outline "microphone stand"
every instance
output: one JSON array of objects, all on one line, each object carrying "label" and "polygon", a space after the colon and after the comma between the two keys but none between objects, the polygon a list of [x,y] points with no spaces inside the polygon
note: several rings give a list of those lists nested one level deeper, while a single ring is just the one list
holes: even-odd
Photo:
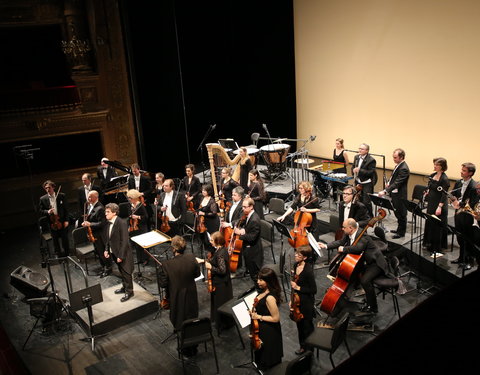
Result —
[{"label": "microphone stand", "polygon": [[211,124],[208,129],[202,140],[197,148],[196,152],[200,151],[201,155],[201,162],[203,169],[202,173],[203,175],[203,183],[205,183],[205,172],[206,166],[204,162],[204,154],[203,147],[202,147],[207,138],[210,134],[216,127],[216,124]]}]

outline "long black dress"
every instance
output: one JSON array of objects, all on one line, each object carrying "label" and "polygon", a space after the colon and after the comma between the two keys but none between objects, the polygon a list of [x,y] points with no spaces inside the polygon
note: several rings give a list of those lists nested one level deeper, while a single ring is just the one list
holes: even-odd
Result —
[{"label": "long black dress", "polygon": [[[446,191],[448,191],[450,184],[449,180],[446,174],[442,173],[439,182],[431,178],[428,187],[428,194],[426,198],[427,206],[427,214],[434,215],[439,203],[443,204],[442,210],[440,218],[442,224],[446,225],[448,221],[448,202],[446,194],[436,189],[440,186]],[[442,248],[444,249],[448,248],[447,239],[448,232],[442,229],[442,226],[431,220],[426,220],[425,224],[424,239],[424,245],[429,250],[433,252],[439,252]],[[432,177],[436,174],[434,173],[429,176]]]},{"label": "long black dress", "polygon": [[[342,150],[337,156],[335,148],[333,151],[333,161],[342,163],[346,163],[346,160],[344,156],[344,150]],[[332,196],[333,200],[337,200],[337,191],[342,189],[345,185],[337,182],[332,182],[332,186],[333,192]],[[335,169],[334,173],[347,173],[347,169],[345,164],[345,166],[341,168]]]},{"label": "long black dress", "polygon": [[263,182],[257,181],[255,181],[250,183],[249,187],[248,192],[249,197],[253,199],[255,204],[254,206],[255,212],[259,215],[260,219],[264,220],[264,202],[266,198],[265,190],[264,189]]},{"label": "long black dress", "polygon": [[[255,362],[261,370],[265,370],[281,362],[283,355],[283,349],[282,332],[280,322],[275,323],[262,321],[259,320],[259,335],[262,345],[260,349],[255,352]],[[266,303],[267,297],[272,294],[267,294],[266,296],[259,300],[255,308],[257,313],[258,314],[264,316],[271,316]]]},{"label": "long black dress", "polygon": [[243,164],[241,163],[239,164],[240,170],[240,179],[239,184],[246,190],[244,191],[248,191],[249,175],[249,173],[252,168],[252,164],[250,159],[248,158]]},{"label": "long black dress", "polygon": [[212,280],[212,285],[216,288],[211,294],[211,319],[215,324],[218,331],[220,331],[233,325],[234,321],[230,318],[224,315],[218,313],[218,308],[233,298],[232,282],[231,282],[229,262],[229,256],[226,248],[219,248],[213,255],[209,262],[212,266],[211,270]]},{"label": "long black dress", "polygon": [[225,182],[223,178],[221,181],[221,190],[225,198],[225,202],[232,202],[232,190],[240,184],[238,183],[231,178],[229,180]]}]

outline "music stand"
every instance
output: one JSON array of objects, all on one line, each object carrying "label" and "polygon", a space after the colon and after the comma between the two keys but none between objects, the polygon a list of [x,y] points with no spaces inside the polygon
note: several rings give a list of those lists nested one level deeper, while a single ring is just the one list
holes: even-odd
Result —
[{"label": "music stand", "polygon": [[92,306],[99,303],[103,301],[102,289],[100,284],[95,285],[69,294],[70,307],[73,311],[77,311],[82,309],[86,307],[88,312],[89,324],[89,336],[81,340],[87,340],[91,341],[91,346],[93,352],[95,349],[95,338],[98,337],[103,336],[106,334],[95,336],[93,333],[93,326],[94,320]]},{"label": "music stand", "polygon": [[[380,207],[393,211],[395,211],[395,207],[394,209],[391,199],[392,198],[378,196],[377,194],[367,193],[370,197],[372,202],[375,206],[375,217],[377,212],[377,208]],[[381,220],[379,224],[382,228],[384,228],[384,224]]]},{"label": "music stand", "polygon": [[293,237],[291,235],[289,230],[286,226],[286,225],[281,222],[277,220],[272,220],[272,221],[274,225],[281,235],[281,255],[283,252],[283,236],[284,236],[293,241]]}]

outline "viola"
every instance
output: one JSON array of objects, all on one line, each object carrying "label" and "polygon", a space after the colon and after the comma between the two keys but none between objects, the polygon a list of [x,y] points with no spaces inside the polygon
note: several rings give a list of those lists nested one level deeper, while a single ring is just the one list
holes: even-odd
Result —
[{"label": "viola", "polygon": [[160,305],[160,307],[165,310],[168,310],[170,307],[170,303],[168,298],[166,297],[165,297],[161,300]]},{"label": "viola", "polygon": [[205,216],[203,215],[198,215],[197,213],[197,219],[196,228],[195,228],[197,233],[203,233],[207,231],[207,228],[205,224]]},{"label": "viola", "polygon": [[165,210],[162,215],[161,220],[160,231],[164,233],[170,232],[171,228],[169,225],[169,219],[167,215],[166,214],[166,210]]},{"label": "viola", "polygon": [[[230,271],[235,273],[237,269],[241,251],[243,246],[243,240],[239,239],[240,235],[234,234],[233,230],[229,244],[228,248],[228,252],[230,256]],[[248,215],[244,214],[237,223],[235,227],[240,228],[246,221]]]},{"label": "viola", "polygon": [[213,284],[212,280],[212,276],[211,269],[208,269],[207,272],[207,291],[210,293],[214,292],[216,289],[216,288]]},{"label": "viola", "polygon": [[60,219],[59,215],[53,214],[51,214],[50,217],[50,225],[51,229],[56,230],[60,230],[63,228],[63,224],[60,220]]},{"label": "viola", "polygon": [[91,226],[87,226],[87,238],[90,242],[94,243],[97,239],[94,237]]},{"label": "viola", "polygon": [[[195,212],[194,203],[193,204],[193,199],[189,201],[187,199],[186,205],[187,211]],[[187,198],[190,198],[191,197],[189,193],[186,194]]]},{"label": "viola", "polygon": [[[300,296],[292,288],[291,292],[290,309],[290,313],[289,315],[290,319],[294,321],[294,322],[298,322],[304,318],[304,317],[300,310]],[[295,282],[299,281],[298,280],[298,275],[296,275],[294,270],[292,270],[292,280]]]},{"label": "viola", "polygon": [[[309,246],[308,234],[306,229],[309,228],[312,222],[313,218],[311,213],[304,212],[298,209],[294,216],[294,228],[290,232],[291,238],[287,239],[293,248],[297,248],[301,246]],[[305,207],[319,199],[316,197],[305,204],[301,207]]]},{"label": "viola", "polygon": [[[329,314],[333,312],[339,300],[347,290],[354,275],[357,270],[357,265],[364,254],[344,254],[340,253],[335,256],[330,265],[330,273],[326,276],[335,281],[325,294],[320,305],[321,310]],[[368,228],[372,227],[386,216],[386,211],[381,208],[378,209],[379,215],[371,219],[367,225],[357,237],[352,245],[356,245]]]},{"label": "viola", "polygon": [[[250,335],[251,343],[253,350],[257,351],[257,350],[261,349],[263,343],[259,336],[259,324],[258,319],[253,319],[252,317],[251,321],[250,330]],[[258,303],[258,299],[259,298],[255,297],[253,306],[252,311],[253,313],[255,310],[256,306]]]},{"label": "viola", "polygon": [[131,216],[135,214],[135,212],[143,205],[140,201],[140,203],[136,205],[136,207],[132,210],[129,221],[129,227],[128,231],[131,232],[133,232],[139,230],[138,224],[139,220],[138,218],[134,218]]}]

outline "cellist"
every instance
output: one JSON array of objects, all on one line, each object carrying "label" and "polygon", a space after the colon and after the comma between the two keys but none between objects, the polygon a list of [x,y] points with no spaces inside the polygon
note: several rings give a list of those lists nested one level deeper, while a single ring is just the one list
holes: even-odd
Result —
[{"label": "cellist", "polygon": [[364,235],[356,242],[357,238],[361,235],[358,224],[353,218],[349,218],[343,221],[342,228],[345,235],[340,239],[326,244],[322,243],[318,243],[319,247],[325,249],[338,249],[338,253],[351,254],[364,254],[363,258],[360,262],[358,271],[361,271],[359,281],[365,292],[366,301],[365,305],[360,309],[364,312],[375,314],[378,312],[378,308],[375,289],[372,281],[377,277],[388,272],[387,265],[385,258],[381,251],[376,247],[375,243],[368,235]]},{"label": "cellist", "polygon": [[308,227],[309,232],[313,234],[316,239],[317,237],[317,222],[316,213],[320,211],[320,204],[318,199],[313,195],[312,190],[313,189],[311,183],[308,181],[303,181],[298,184],[298,193],[296,197],[291,205],[284,214],[277,219],[278,221],[282,221],[292,213],[299,210],[301,212],[310,214],[312,216],[312,220],[309,229]]}]

